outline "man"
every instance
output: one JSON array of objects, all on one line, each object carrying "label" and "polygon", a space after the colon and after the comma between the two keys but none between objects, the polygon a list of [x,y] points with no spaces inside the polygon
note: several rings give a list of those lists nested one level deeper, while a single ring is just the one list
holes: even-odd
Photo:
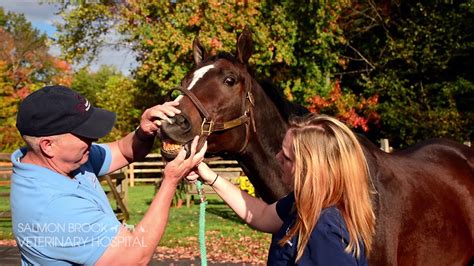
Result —
[{"label": "man", "polygon": [[95,107],[81,95],[66,87],[58,86],[48,86],[30,94],[20,105],[17,117],[17,127],[28,146],[12,153],[13,170],[11,192],[12,223],[16,241],[20,250],[23,265],[68,265],[72,264],[99,265],[109,265],[115,262],[126,264],[147,264],[164,232],[168,217],[170,205],[178,183],[196,165],[202,161],[206,149],[206,145],[196,154],[197,138],[193,142],[191,155],[185,160],[186,153],[183,149],[175,160],[168,163],[164,170],[164,179],[160,188],[143,219],[133,231],[129,231],[116,219],[105,194],[96,177],[115,171],[134,161],[141,160],[149,153],[162,121],[180,112],[176,107],[178,102],[169,102],[149,108],[143,113],[139,127],[134,131],[118,141],[98,145],[93,142],[109,133],[115,122],[115,114],[111,112]]}]

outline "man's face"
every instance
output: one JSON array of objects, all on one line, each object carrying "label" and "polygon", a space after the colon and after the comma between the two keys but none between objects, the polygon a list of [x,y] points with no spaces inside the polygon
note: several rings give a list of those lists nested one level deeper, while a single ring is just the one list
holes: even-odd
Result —
[{"label": "man's face", "polygon": [[294,175],[294,155],[292,147],[292,132],[288,131],[286,134],[282,144],[282,149],[278,154],[277,152],[276,158],[281,168],[282,172],[282,180],[285,184],[290,185],[294,184],[293,183]]},{"label": "man's face", "polygon": [[96,140],[92,139],[89,139],[77,136],[71,133],[67,133],[59,136],[58,135],[54,142],[55,155],[53,159],[54,164],[63,172],[68,174],[74,170],[78,169],[82,165],[88,161],[89,157],[89,153],[92,142]]}]

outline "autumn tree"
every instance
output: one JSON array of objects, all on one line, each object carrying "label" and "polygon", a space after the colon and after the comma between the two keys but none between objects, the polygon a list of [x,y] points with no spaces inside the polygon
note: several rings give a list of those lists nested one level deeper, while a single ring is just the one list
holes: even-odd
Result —
[{"label": "autumn tree", "polygon": [[48,40],[46,35],[33,28],[31,24],[25,18],[23,14],[8,13],[6,14],[0,6],[0,41],[1,45],[0,54],[0,137],[1,151],[11,151],[19,146],[22,142],[15,126],[17,109],[20,101],[33,91],[48,84],[57,84],[70,85],[70,68],[69,64],[48,54]]},{"label": "autumn tree", "polygon": [[[104,33],[116,31],[123,33],[122,44],[128,44],[139,55],[137,59],[141,65],[134,72],[137,84],[142,90],[143,99],[159,102],[169,89],[175,87],[183,77],[193,66],[191,53],[192,41],[197,34],[210,52],[224,51],[233,52],[237,33],[246,25],[250,25],[254,32],[255,51],[251,61],[260,79],[266,79],[280,86],[291,100],[308,105],[306,99],[315,95],[328,95],[336,83],[331,74],[338,62],[338,56],[334,51],[337,44],[343,41],[336,27],[337,11],[342,7],[336,4],[327,6],[311,3],[301,7],[300,3],[271,1],[264,2],[250,1],[209,1],[198,4],[190,1],[166,1],[152,3],[140,1],[129,1],[123,5],[106,4],[84,4],[68,13],[63,13],[66,23],[59,27],[61,34],[59,41],[69,59],[91,61],[98,48],[106,42]],[[308,17],[309,21],[301,21],[300,16]]]},{"label": "autumn tree", "polygon": [[[405,145],[433,136],[442,136],[465,140],[473,130],[465,127],[469,113],[460,109],[459,100],[470,91],[472,75],[466,75],[468,70],[458,67],[462,55],[472,57],[472,45],[469,41],[472,23],[462,28],[460,21],[470,22],[472,0],[461,1],[454,3],[447,1],[278,1],[141,1],[131,0],[120,4],[104,1],[99,4],[84,4],[63,13],[66,23],[60,27],[61,36],[59,42],[68,58],[76,60],[90,59],[101,45],[108,44],[105,33],[118,32],[124,37],[116,45],[127,45],[136,52],[139,65],[134,71],[137,86],[144,97],[138,98],[144,106],[160,102],[169,89],[173,88],[193,66],[191,51],[192,41],[198,32],[203,45],[211,52],[235,50],[235,37],[247,24],[253,30],[254,54],[250,61],[258,78],[269,80],[283,90],[290,100],[341,118],[355,126],[372,129],[368,132],[373,140],[388,136],[398,145]],[[377,124],[379,117],[383,125]],[[447,102],[441,100],[445,95]]]}]

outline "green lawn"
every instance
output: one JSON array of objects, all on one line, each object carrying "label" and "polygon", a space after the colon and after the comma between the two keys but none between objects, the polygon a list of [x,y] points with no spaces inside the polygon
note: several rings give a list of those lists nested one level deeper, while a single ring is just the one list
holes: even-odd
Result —
[{"label": "green lawn", "polygon": [[[1,219],[0,217],[0,239],[12,239],[13,237],[11,227],[11,220],[7,219]],[[7,197],[0,197],[0,212],[4,211],[8,211],[10,209],[9,198]],[[9,192],[9,187],[5,186],[0,186],[0,194]]]},{"label": "green lawn", "polygon": [[[269,245],[270,236],[256,231],[250,228],[242,222],[226,204],[215,195],[207,195],[208,201],[206,212],[206,240],[208,245],[208,249],[213,250],[217,247],[221,252],[235,254],[254,254],[254,256],[265,256],[267,250]],[[198,248],[199,210],[199,203],[197,202],[189,208],[184,206],[180,208],[172,207],[170,213],[169,223],[164,236],[159,246],[172,248],[186,248],[193,247]],[[150,185],[139,185],[129,189],[129,199],[128,206],[130,210],[130,220],[126,223],[130,225],[135,225],[140,221],[147,210],[155,192],[154,186]],[[0,221],[0,239],[9,239],[13,238],[11,231],[11,221]],[[7,198],[0,198],[0,210],[9,210],[9,202]],[[7,187],[0,187],[0,192],[5,191],[9,191]],[[116,206],[113,201],[111,206]]]},{"label": "green lawn", "polygon": [[[233,211],[216,195],[207,195],[208,203],[206,210],[206,236],[207,242],[217,241],[223,244],[219,247],[225,250],[227,245],[231,248],[236,248],[237,242],[250,242],[258,246],[262,246],[266,251],[271,237],[267,234],[261,233],[250,228],[237,217]],[[177,208],[175,207],[171,208],[168,226],[161,242],[159,246],[176,247],[185,247],[197,244],[197,240],[199,227],[199,203],[197,199],[195,203],[189,208],[185,207]],[[154,187],[149,185],[140,185],[129,189],[129,202],[131,219],[127,223],[133,225],[137,224],[141,219],[148,207],[154,194]]]}]

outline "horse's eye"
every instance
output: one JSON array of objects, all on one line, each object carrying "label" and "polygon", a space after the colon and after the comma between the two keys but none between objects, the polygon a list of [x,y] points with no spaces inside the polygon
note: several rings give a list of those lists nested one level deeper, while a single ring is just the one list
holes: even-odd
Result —
[{"label": "horse's eye", "polygon": [[226,77],[224,81],[224,83],[228,86],[234,86],[236,82],[236,79],[233,77]]}]

